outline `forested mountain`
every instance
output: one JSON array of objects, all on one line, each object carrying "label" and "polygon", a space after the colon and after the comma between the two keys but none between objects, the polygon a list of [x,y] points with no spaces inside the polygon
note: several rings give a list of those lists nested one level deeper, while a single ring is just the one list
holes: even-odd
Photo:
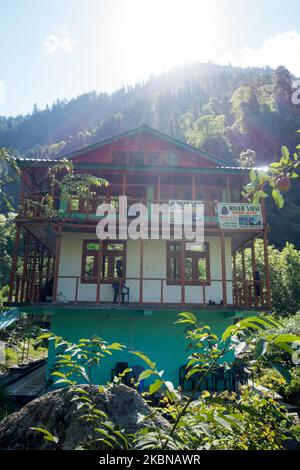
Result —
[{"label": "forested mountain", "polygon": [[[300,126],[300,106],[292,103],[292,77],[288,70],[283,67],[273,70],[269,68],[242,68],[212,64],[195,63],[174,69],[157,77],[152,77],[146,82],[123,88],[111,94],[91,92],[79,96],[69,101],[57,101],[51,107],[41,110],[35,105],[31,114],[17,117],[0,117],[0,147],[12,147],[15,152],[26,156],[49,157],[57,157],[115,134],[146,124],[186,141],[211,153],[231,161],[235,160],[243,150],[251,149],[256,152],[257,164],[265,164],[279,157],[281,145],[285,144],[293,150],[300,140],[299,135],[295,132]],[[279,236],[276,227],[277,216],[273,214],[277,244],[282,244],[287,238],[299,246],[300,222],[298,226],[300,197],[294,183],[294,192],[289,197],[290,203],[285,206],[293,213],[288,216],[294,225],[288,231],[288,238],[281,228]]]},{"label": "forested mountain", "polygon": [[300,106],[292,105],[291,74],[282,67],[274,71],[268,68],[251,68],[245,69],[228,66],[196,63],[179,68],[131,87],[123,88],[111,94],[91,92],[79,96],[69,101],[57,101],[50,107],[40,111],[35,104],[32,114],[11,118],[0,117],[0,146],[11,147],[28,156],[37,155],[54,156],[63,154],[121,132],[146,124],[187,141],[210,152],[229,159],[236,158],[240,152],[248,148],[255,149],[259,163],[270,161],[277,157],[281,144],[294,145],[297,137],[295,132],[300,125]]}]

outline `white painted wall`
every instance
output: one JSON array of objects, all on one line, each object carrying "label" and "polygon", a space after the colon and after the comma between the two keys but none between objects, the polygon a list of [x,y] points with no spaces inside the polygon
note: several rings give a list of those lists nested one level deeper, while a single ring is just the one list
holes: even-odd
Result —
[{"label": "white painted wall", "polygon": [[[81,284],[80,279],[81,269],[83,240],[96,238],[94,234],[74,233],[63,233],[61,245],[61,251],[59,271],[59,276],[79,276],[78,291],[78,301],[96,301],[96,284]],[[143,302],[161,302],[161,280],[149,280],[149,278],[166,278],[166,240],[145,240],[144,245]],[[220,239],[216,237],[209,237],[204,240],[210,243],[210,261],[211,279],[217,279],[221,281],[212,281],[210,286],[205,286],[205,300],[207,304],[209,300],[220,303],[222,297],[222,285],[221,246]],[[130,302],[139,302],[139,280],[133,278],[138,278],[140,274],[140,241],[127,240],[127,265],[126,269],[127,277],[126,283],[130,288]],[[76,280],[59,278],[58,287],[58,294],[59,300],[65,298],[69,301],[75,301]],[[227,285],[227,302],[232,304],[231,239],[226,237],[225,242],[226,265]],[[163,303],[181,303],[181,286],[168,286],[163,280]],[[186,303],[203,303],[203,286],[186,286],[185,291],[185,297]],[[112,302],[113,297],[113,287],[109,284],[101,284],[100,295],[100,301]]]}]

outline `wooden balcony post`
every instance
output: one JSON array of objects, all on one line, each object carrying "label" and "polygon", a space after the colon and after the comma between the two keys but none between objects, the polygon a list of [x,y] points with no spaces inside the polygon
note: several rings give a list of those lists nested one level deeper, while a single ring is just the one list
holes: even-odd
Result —
[{"label": "wooden balcony post", "polygon": [[25,288],[27,280],[28,264],[29,249],[30,239],[30,234],[27,232],[24,238],[24,249],[23,268],[21,284],[20,301],[22,303],[25,299],[25,292],[26,292]]},{"label": "wooden balcony post", "polygon": [[50,270],[51,254],[51,253],[48,249],[47,251],[47,256],[46,273],[46,282],[50,281],[49,280]]},{"label": "wooden balcony post", "polygon": [[161,198],[161,175],[158,175],[157,184],[157,203],[160,204]]},{"label": "wooden balcony post", "polygon": [[57,296],[58,280],[59,270],[60,256],[61,246],[62,228],[63,227],[59,226],[57,235],[56,244],[55,264],[54,271],[53,292],[52,296],[53,300],[51,301],[56,302],[57,300]]},{"label": "wooden balcony post", "polygon": [[226,176],[226,182],[227,198],[227,202],[231,202],[231,191],[230,180],[228,176]]},{"label": "wooden balcony post", "polygon": [[247,305],[247,285],[246,274],[245,261],[245,257],[244,246],[242,246],[241,250],[242,266],[242,270],[243,288],[244,293],[243,291],[244,304]]},{"label": "wooden balcony post", "polygon": [[126,173],[124,173],[122,179],[122,195],[124,195],[125,197],[126,193],[127,177]]},{"label": "wooden balcony post", "polygon": [[196,179],[195,175],[192,175],[192,200],[195,201],[196,199]]},{"label": "wooden balcony post", "polygon": [[32,267],[31,277],[30,296],[30,301],[33,302],[37,299],[35,299],[36,293],[36,284],[35,286],[36,280],[36,271],[37,257],[38,253],[39,245],[37,241],[35,241],[35,247],[33,256]]},{"label": "wooden balcony post", "polygon": [[254,238],[251,242],[251,250],[252,266],[252,270],[253,286],[253,290],[254,306],[257,307],[258,303],[258,299],[256,294],[257,290],[257,283],[258,281],[256,279],[256,262],[255,247]]},{"label": "wooden balcony post", "polygon": [[264,259],[265,271],[266,291],[267,307],[270,308],[271,306],[271,298],[270,277],[269,263],[268,250],[268,242],[267,231],[267,227],[264,227],[264,234],[263,232],[264,238]]},{"label": "wooden balcony post", "polygon": [[142,304],[143,300],[143,283],[144,265],[144,240],[142,239],[140,239],[140,274],[139,293],[139,303]]},{"label": "wooden balcony post", "polygon": [[185,303],[185,240],[181,240],[180,262],[180,269],[181,289],[181,304],[184,305]]},{"label": "wooden balcony post", "polygon": [[100,291],[101,285],[102,267],[103,249],[103,240],[99,239],[99,256],[98,261],[97,280],[96,301],[97,304],[101,303],[100,302]]},{"label": "wooden balcony post", "polygon": [[234,302],[237,306],[238,304],[237,287],[237,275],[236,258],[236,253],[233,253],[233,284],[234,298]]},{"label": "wooden balcony post", "polygon": [[18,223],[16,226],[16,232],[14,250],[13,254],[11,271],[10,275],[9,290],[8,301],[11,302],[12,300],[14,289],[15,279],[16,275],[17,265],[19,250],[20,239],[21,231],[21,227]]},{"label": "wooden balcony post", "polygon": [[226,269],[226,262],[225,243],[225,239],[224,232],[225,231],[221,230],[221,253],[222,273],[222,283],[223,301],[223,305],[227,305],[227,288]]}]

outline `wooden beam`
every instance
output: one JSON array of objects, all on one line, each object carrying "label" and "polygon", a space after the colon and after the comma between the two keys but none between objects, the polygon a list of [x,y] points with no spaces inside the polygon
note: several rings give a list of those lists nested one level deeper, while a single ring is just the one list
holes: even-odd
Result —
[{"label": "wooden beam", "polygon": [[24,238],[24,249],[23,268],[21,284],[20,302],[26,301],[25,300],[25,295],[26,291],[25,287],[28,280],[27,281],[28,263],[29,250],[30,238],[30,233],[26,231],[26,234]]},{"label": "wooden beam", "polygon": [[180,269],[181,289],[181,304],[184,305],[185,305],[185,240],[181,240],[180,262]]},{"label": "wooden beam", "polygon": [[18,223],[16,226],[16,232],[14,248],[13,254],[11,271],[10,275],[9,290],[8,301],[11,302],[12,300],[14,289],[15,279],[17,267],[20,239],[21,231],[21,227]]},{"label": "wooden beam", "polygon": [[144,240],[142,239],[140,239],[140,274],[139,293],[139,303],[142,304],[143,302],[143,284],[144,266]]},{"label": "wooden beam", "polygon": [[101,303],[100,302],[100,290],[101,286],[102,268],[103,250],[103,240],[99,239],[99,254],[98,261],[97,280],[96,301],[97,304]]},{"label": "wooden beam", "polygon": [[161,198],[161,175],[158,175],[157,180],[157,203],[160,204]]},{"label": "wooden beam", "polygon": [[227,197],[227,202],[231,202],[232,198],[231,197],[231,191],[230,180],[228,176],[226,176],[226,181]]},{"label": "wooden beam", "polygon": [[35,286],[36,278],[36,271],[37,257],[39,246],[38,242],[35,242],[35,247],[33,257],[32,265],[31,278],[30,297],[30,301],[33,303],[36,299],[36,284]]},{"label": "wooden beam", "polygon": [[195,175],[192,175],[192,200],[195,201],[196,199],[196,179]]},{"label": "wooden beam", "polygon": [[127,180],[127,176],[125,172],[122,177],[122,195],[126,195]]},{"label": "wooden beam", "polygon": [[256,279],[256,264],[255,245],[253,238],[251,241],[251,250],[252,268],[253,287],[254,306],[257,307],[258,305],[258,299],[256,294],[257,288],[257,283],[258,281]]},{"label": "wooden beam", "polygon": [[270,277],[269,263],[268,250],[268,242],[267,231],[267,227],[265,227],[264,232],[264,257],[265,273],[266,289],[267,307],[271,309],[271,296]]},{"label": "wooden beam", "polygon": [[59,268],[60,258],[61,244],[62,232],[62,228],[59,224],[58,228],[58,232],[56,242],[55,266],[54,271],[54,277],[53,288],[52,301],[55,302],[57,301],[57,294],[58,282]]},{"label": "wooden beam", "polygon": [[238,305],[237,298],[237,274],[236,257],[236,253],[234,253],[233,256],[233,285],[235,296],[234,302],[237,306]]},{"label": "wooden beam", "polygon": [[243,246],[241,250],[242,266],[242,272],[243,286],[244,296],[243,294],[244,300],[244,304],[247,305],[247,285],[246,274],[245,261],[245,257],[244,248]]},{"label": "wooden beam", "polygon": [[224,232],[225,231],[221,230],[221,253],[222,273],[222,284],[223,300],[223,304],[226,305],[227,305],[227,288],[226,269],[226,262],[225,243],[225,239]]}]

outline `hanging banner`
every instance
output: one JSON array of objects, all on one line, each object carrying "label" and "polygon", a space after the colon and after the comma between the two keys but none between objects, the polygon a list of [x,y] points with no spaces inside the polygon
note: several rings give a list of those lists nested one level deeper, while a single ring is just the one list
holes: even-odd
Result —
[{"label": "hanging banner", "polygon": [[250,203],[219,203],[217,207],[218,209],[218,221],[221,229],[257,229],[263,227],[262,213],[260,204],[255,205]]}]

